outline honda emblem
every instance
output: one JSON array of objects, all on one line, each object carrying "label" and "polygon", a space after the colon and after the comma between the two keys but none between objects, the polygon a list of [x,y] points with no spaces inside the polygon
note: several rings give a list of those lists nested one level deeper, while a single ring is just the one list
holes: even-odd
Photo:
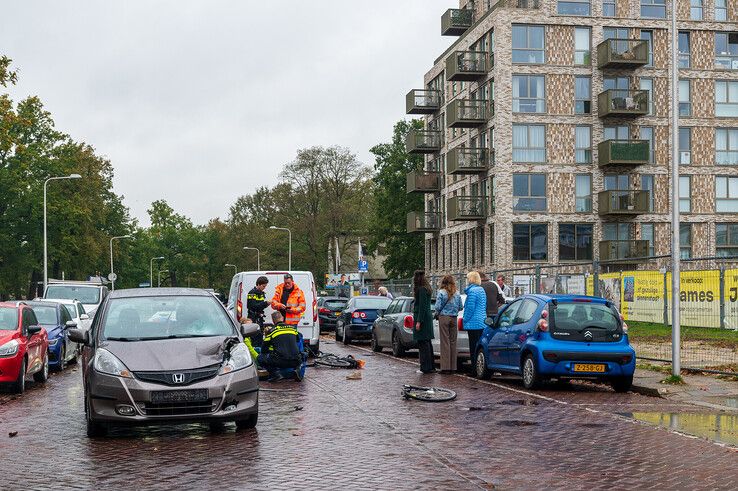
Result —
[{"label": "honda emblem", "polygon": [[185,379],[185,374],[183,373],[174,373],[176,374],[172,374],[172,379],[174,383],[179,384],[184,383]]}]

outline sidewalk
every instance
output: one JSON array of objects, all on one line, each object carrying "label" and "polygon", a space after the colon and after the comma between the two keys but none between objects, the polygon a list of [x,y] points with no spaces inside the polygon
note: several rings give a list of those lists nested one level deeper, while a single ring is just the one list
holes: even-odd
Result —
[{"label": "sidewalk", "polygon": [[669,375],[661,372],[638,368],[635,373],[632,391],[640,394],[659,397],[677,402],[687,403],[708,408],[738,413],[738,382],[723,380],[711,376],[688,374],[682,375],[685,385],[672,385],[660,383]]}]

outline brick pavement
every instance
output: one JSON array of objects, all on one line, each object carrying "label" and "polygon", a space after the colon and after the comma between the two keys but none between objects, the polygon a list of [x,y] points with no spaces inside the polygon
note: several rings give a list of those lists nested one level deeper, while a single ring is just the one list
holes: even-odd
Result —
[{"label": "brick pavement", "polygon": [[[323,349],[337,353],[353,352],[367,360],[362,380],[346,381],[347,371],[322,368],[310,369],[304,383],[262,384],[261,401],[260,421],[256,431],[236,431],[229,425],[223,433],[213,434],[203,425],[172,426],[115,431],[110,438],[95,441],[85,438],[80,371],[68,370],[52,377],[44,388],[30,384],[25,395],[16,399],[0,394],[0,453],[3,457],[3,486],[11,489],[90,488],[109,489],[213,489],[368,489],[541,489],[601,489],[610,488],[731,489],[738,478],[738,453],[706,441],[678,435],[617,415],[634,411],[695,411],[682,405],[635,394],[616,394],[600,385],[578,384],[563,388],[550,387],[532,396],[511,383],[485,383],[458,376],[418,376],[412,363],[351,348],[324,343]],[[398,393],[403,382],[422,382],[446,386],[458,391],[458,398],[450,403],[431,404],[403,400]],[[8,438],[9,431],[19,431],[16,437]]]}]

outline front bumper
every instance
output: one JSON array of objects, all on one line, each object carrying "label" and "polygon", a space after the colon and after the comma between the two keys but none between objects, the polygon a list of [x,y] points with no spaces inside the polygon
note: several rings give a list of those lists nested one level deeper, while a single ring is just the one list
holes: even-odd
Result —
[{"label": "front bumper", "polygon": [[63,340],[61,340],[54,346],[49,345],[48,352],[49,366],[53,368],[62,366],[61,354],[62,348]]},{"label": "front bumper", "polygon": [[[209,421],[231,421],[243,419],[258,412],[258,377],[254,363],[247,368],[225,375],[217,375],[211,379],[184,386],[170,386],[108,375],[90,369],[88,382],[91,417],[95,422],[122,424],[154,424],[166,422]],[[153,404],[151,397],[153,391],[189,390],[187,389],[206,389],[208,394],[207,401],[180,403]],[[133,407],[133,414],[128,415],[121,414],[121,407]]]},{"label": "front bumper", "polygon": [[8,357],[4,357],[0,358],[0,383],[11,383],[17,380],[21,365],[23,355],[19,351],[15,355]]}]

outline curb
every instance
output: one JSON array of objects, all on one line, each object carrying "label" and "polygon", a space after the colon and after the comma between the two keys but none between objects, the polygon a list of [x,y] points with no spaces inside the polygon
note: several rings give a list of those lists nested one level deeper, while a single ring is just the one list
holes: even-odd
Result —
[{"label": "curb", "polygon": [[631,388],[632,392],[647,396],[660,398],[665,399],[666,390],[652,387],[644,385],[638,385],[635,381]]}]

